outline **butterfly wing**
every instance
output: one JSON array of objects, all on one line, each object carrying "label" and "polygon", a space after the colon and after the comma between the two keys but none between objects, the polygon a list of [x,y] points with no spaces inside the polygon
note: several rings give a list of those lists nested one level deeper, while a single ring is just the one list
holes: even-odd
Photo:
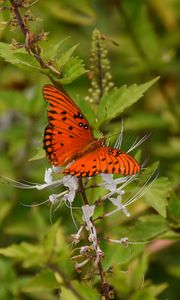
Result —
[{"label": "butterfly wing", "polygon": [[84,177],[88,176],[90,177],[102,173],[116,174],[129,175],[133,175],[140,172],[140,166],[134,158],[127,154],[117,149],[104,146],[106,147],[100,147],[96,150],[83,156],[76,161],[72,163],[69,167],[64,170],[64,174],[68,175],[69,174],[74,175],[78,177]]},{"label": "butterfly wing", "polygon": [[80,151],[93,141],[94,141],[92,130],[88,122],[80,110],[75,104],[65,93],[50,85],[45,85],[43,88],[43,93],[44,99],[48,101],[49,105],[48,116],[48,124],[45,129],[44,136],[44,148],[49,159],[50,163],[56,166],[66,165],[70,161],[72,161],[79,151]]}]

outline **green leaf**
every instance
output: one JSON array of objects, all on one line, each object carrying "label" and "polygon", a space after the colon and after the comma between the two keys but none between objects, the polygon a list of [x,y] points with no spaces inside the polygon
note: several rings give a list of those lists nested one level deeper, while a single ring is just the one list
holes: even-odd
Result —
[{"label": "green leaf", "polygon": [[70,38],[68,37],[65,38],[55,43],[51,42],[52,43],[45,41],[47,42],[43,42],[41,50],[41,56],[45,61],[49,60],[51,61],[55,60],[61,55],[63,51],[63,47],[65,46],[65,42]]},{"label": "green leaf", "polygon": [[123,86],[120,88],[114,88],[108,93],[104,95],[101,99],[98,109],[98,122],[99,126],[103,124],[105,121],[109,121],[115,118],[121,114],[127,108],[136,102],[142,97],[144,92],[156,82],[159,78],[160,77],[156,77],[156,78],[143,84],[138,85],[134,84],[129,87]]},{"label": "green leaf", "polygon": [[75,300],[81,299],[88,300],[100,300],[100,298],[99,294],[96,290],[86,283],[81,283],[77,281],[71,281],[71,287],[73,287],[69,289],[62,287],[61,290],[61,299],[64,300],[70,300],[68,299]]},{"label": "green leaf", "polygon": [[61,295],[60,293],[61,297],[61,300],[71,300],[69,299],[73,300],[77,300],[79,299],[78,295],[75,294],[77,293],[74,293],[69,289],[65,287],[61,287]]},{"label": "green leaf", "polygon": [[4,61],[6,61],[24,70],[30,70],[31,68],[36,69],[40,69],[39,65],[35,59],[34,57],[27,53],[25,49],[23,48],[15,50],[12,47],[12,45],[1,42],[0,43],[0,56],[6,60]]},{"label": "green leaf", "polygon": [[144,256],[132,261],[128,266],[124,265],[122,270],[122,266],[117,266],[117,264],[116,263],[113,267],[113,271],[110,275],[108,279],[108,280],[115,289],[120,298],[124,299],[128,299],[130,294],[131,295],[130,299],[147,300],[153,300],[157,299],[156,296],[160,294],[167,286],[166,284],[154,286],[152,284],[151,286],[149,281],[144,281],[144,279],[147,269],[147,257],[145,254]]},{"label": "green leaf", "polygon": [[44,239],[44,254],[48,262],[51,262],[61,269],[62,269],[64,274],[66,274],[66,276],[68,276],[72,274],[72,265],[70,257],[70,251],[69,247],[66,242],[64,234],[62,229],[62,225],[60,228],[59,222],[56,222],[50,229],[46,235]]},{"label": "green leaf", "polygon": [[[85,68],[84,69],[84,64],[82,60],[78,57],[71,57],[66,64],[63,69],[62,77],[58,80],[61,84],[68,84],[70,83],[82,75],[87,72]],[[56,80],[57,82],[57,77]]]},{"label": "green leaf", "polygon": [[41,272],[36,274],[36,276],[35,276],[28,281],[23,289],[24,292],[31,292],[40,290],[45,289],[55,289],[59,288],[59,284],[56,279],[54,272],[48,269],[42,271]]},{"label": "green leaf", "polygon": [[75,45],[66,51],[65,53],[61,54],[60,58],[58,58],[57,57],[56,62],[58,66],[58,69],[62,69],[68,61],[69,61],[78,45],[77,43],[76,45]]},{"label": "green leaf", "polygon": [[156,300],[160,299],[155,296],[157,296],[163,292],[168,286],[168,284],[164,283],[163,284],[148,286],[150,287],[145,287],[135,292],[134,293],[131,298],[131,300]]},{"label": "green leaf", "polygon": [[[168,227],[167,221],[162,217],[158,215],[147,215],[149,216],[144,216],[140,218],[131,225],[127,226],[120,226],[119,231],[122,232],[123,236],[127,236],[130,242],[134,242],[149,241],[155,238],[160,235],[164,234],[169,228]],[[118,234],[117,232],[116,230],[116,234]],[[135,246],[137,245],[133,245],[133,247]]]},{"label": "green leaf", "polygon": [[105,257],[103,263],[103,265],[105,269],[109,269],[112,265],[122,264],[126,264],[128,263],[136,257],[143,251],[144,247],[144,245],[139,245],[141,244],[135,245],[133,245],[133,252],[131,246],[127,247],[113,243],[108,243],[110,244],[106,244],[104,248]]},{"label": "green leaf", "polygon": [[18,261],[21,261],[23,264],[23,266],[28,268],[28,267],[36,265],[36,267],[40,263],[42,262],[43,256],[42,247],[33,245],[25,242],[23,242],[17,245],[15,244],[10,246],[6,248],[0,248],[0,254],[5,256],[8,257],[13,258]]},{"label": "green leaf", "polygon": [[156,180],[152,185],[150,189],[145,193],[143,197],[144,201],[154,208],[161,216],[165,218],[166,216],[166,208],[168,204],[167,200],[170,194],[170,183],[167,177],[162,177],[157,179]]},{"label": "green leaf", "polygon": [[160,57],[160,45],[158,36],[150,18],[149,13],[147,6],[144,1],[136,1],[136,2],[129,0],[128,0],[123,3],[123,5],[129,20],[127,21],[133,24],[133,33],[135,37],[136,41],[138,45],[138,54],[142,56],[145,56],[149,61],[158,60],[156,59]]},{"label": "green leaf", "polygon": [[47,255],[51,256],[52,254],[57,255],[58,258],[59,256],[59,259],[68,258],[70,257],[69,248],[66,243],[62,228],[61,226],[60,228],[59,222],[55,222],[57,223],[53,224],[48,232],[45,236],[44,241],[44,250],[46,254]]},{"label": "green leaf", "polygon": [[45,236],[44,241],[44,248],[45,252],[49,255],[51,255],[52,252],[60,251],[61,249],[65,249],[66,243],[64,238],[63,233],[59,226],[59,222],[55,222],[57,223],[53,224]]}]

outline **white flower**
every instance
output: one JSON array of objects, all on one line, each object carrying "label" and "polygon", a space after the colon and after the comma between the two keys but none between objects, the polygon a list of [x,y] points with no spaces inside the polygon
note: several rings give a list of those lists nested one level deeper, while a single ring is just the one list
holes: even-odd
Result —
[{"label": "white flower", "polygon": [[86,223],[86,227],[88,231],[92,231],[93,225],[91,221],[91,217],[93,216],[95,208],[95,205],[89,206],[90,205],[86,205],[82,207],[83,214],[82,218],[85,223]]},{"label": "white flower", "polygon": [[51,184],[52,182],[52,168],[49,168],[45,170],[45,173],[44,180],[47,184]]},{"label": "white flower", "polygon": [[68,188],[70,190],[64,195],[64,199],[68,201],[70,203],[72,203],[75,197],[77,189],[78,189],[78,181],[77,177],[69,175],[63,177],[63,182],[64,186]]},{"label": "white flower", "polygon": [[117,198],[109,198],[110,202],[111,201],[113,205],[117,207],[116,209],[104,215],[106,216],[106,217],[111,215],[118,211],[122,210],[127,217],[130,217],[130,214],[125,206],[126,205],[124,205],[121,203],[122,197],[121,195],[118,195]]}]

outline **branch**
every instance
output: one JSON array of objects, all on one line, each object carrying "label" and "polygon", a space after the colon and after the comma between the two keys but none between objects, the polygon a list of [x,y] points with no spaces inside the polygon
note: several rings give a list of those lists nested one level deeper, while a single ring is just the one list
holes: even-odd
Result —
[{"label": "branch", "polygon": [[19,7],[15,0],[9,0],[13,9],[14,13],[16,17],[17,22],[24,36],[25,40],[25,48],[38,62],[42,68],[43,69],[49,69],[52,71],[59,77],[61,76],[61,73],[50,64],[45,62],[40,55],[41,50],[39,46],[38,45],[38,35],[37,37],[34,33],[30,33],[30,32],[23,19],[19,11]]}]

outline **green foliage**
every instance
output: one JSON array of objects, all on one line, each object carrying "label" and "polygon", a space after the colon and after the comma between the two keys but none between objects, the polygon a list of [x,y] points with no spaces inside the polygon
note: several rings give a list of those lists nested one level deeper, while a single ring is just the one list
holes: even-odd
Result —
[{"label": "green foliage", "polygon": [[[71,246],[71,234],[76,232],[69,208],[58,203],[56,207],[48,202],[49,194],[64,192],[62,188],[57,187],[52,190],[20,189],[17,182],[8,182],[5,176],[23,183],[31,182],[44,183],[44,169],[49,166],[47,160],[38,160],[46,156],[42,147],[44,127],[47,123],[47,107],[42,98],[42,86],[49,81],[66,89],[87,118],[93,129],[96,137],[100,137],[99,127],[107,137],[119,132],[122,115],[124,120],[124,128],[123,149],[129,149],[136,137],[152,132],[151,136],[141,146],[137,156],[139,161],[149,160],[147,169],[141,172],[140,181],[128,186],[125,194],[129,200],[141,188],[146,180],[158,167],[159,176],[141,198],[129,207],[130,217],[128,218],[120,211],[106,218],[100,219],[96,222],[100,246],[104,253],[102,262],[106,281],[111,284],[111,295],[116,300],[175,300],[179,292],[180,264],[178,256],[178,246],[180,222],[179,184],[180,170],[180,125],[179,81],[180,75],[179,36],[180,13],[177,0],[173,1],[154,0],[148,1],[90,1],[55,0],[34,2],[31,7],[32,17],[23,5],[20,9],[21,15],[32,35],[31,40],[25,39],[10,9],[10,2],[2,0],[0,20],[2,24],[0,32],[0,63],[1,71],[0,94],[0,173],[1,177],[0,198],[1,202],[0,219],[1,229],[0,252],[0,299],[7,300],[57,300],[57,298],[65,300],[103,300],[101,282],[97,270],[91,260],[81,269],[75,264],[87,257],[79,255],[79,248],[89,242],[85,234],[81,236],[80,244]],[[97,200],[98,205],[95,217],[102,216],[115,207],[107,200],[101,206],[101,197],[105,192],[102,187],[92,188],[99,180],[98,176],[88,184],[86,194],[92,205]],[[78,192],[72,212],[79,228],[82,221],[81,208],[82,202]],[[100,72],[105,82],[102,92],[95,94],[98,88]],[[109,241],[109,238],[119,242],[123,237],[127,237],[129,242],[128,246]],[[91,51],[91,35],[96,27],[95,34]],[[92,103],[87,101],[88,95],[97,100]],[[33,48],[37,51],[38,55],[33,54]],[[39,56],[44,61],[39,64]],[[31,41],[32,49],[28,49]],[[28,6],[28,1],[22,1]],[[41,28],[48,32],[48,36]]]},{"label": "green foliage", "polygon": [[105,121],[109,121],[115,118],[121,114],[127,108],[136,102],[142,97],[144,92],[160,78],[156,78],[146,83],[142,84],[138,86],[134,84],[129,87],[123,86],[120,88],[114,88],[108,93],[104,95],[101,99],[100,104],[98,108],[98,122],[99,126],[103,124]]},{"label": "green foliage", "polygon": [[47,2],[46,1],[45,6],[54,17],[68,23],[68,24],[89,25],[93,24],[93,23],[95,19],[95,13],[94,11],[90,6],[87,0],[81,0],[77,3],[71,0],[67,0],[69,1],[63,1],[60,3],[56,1],[54,1],[51,5]]},{"label": "green foliage", "polygon": [[154,208],[161,216],[166,217],[166,208],[168,204],[167,198],[168,199],[170,195],[170,183],[168,179],[168,178],[161,177],[160,179],[159,177],[153,185],[152,188],[148,190],[146,194],[144,196],[144,200]]},{"label": "green foliage", "polygon": [[36,60],[25,51],[25,49],[13,49],[12,45],[1,42],[0,43],[0,56],[6,61],[19,68],[21,68],[24,70],[29,70],[30,68],[39,69],[41,69],[40,68]]},{"label": "green foliage", "polygon": [[83,61],[78,57],[71,57],[68,61],[63,69],[63,74],[62,78],[59,79],[59,82],[62,84],[68,84],[75,80],[76,79],[80,76],[87,72],[84,67]]}]

